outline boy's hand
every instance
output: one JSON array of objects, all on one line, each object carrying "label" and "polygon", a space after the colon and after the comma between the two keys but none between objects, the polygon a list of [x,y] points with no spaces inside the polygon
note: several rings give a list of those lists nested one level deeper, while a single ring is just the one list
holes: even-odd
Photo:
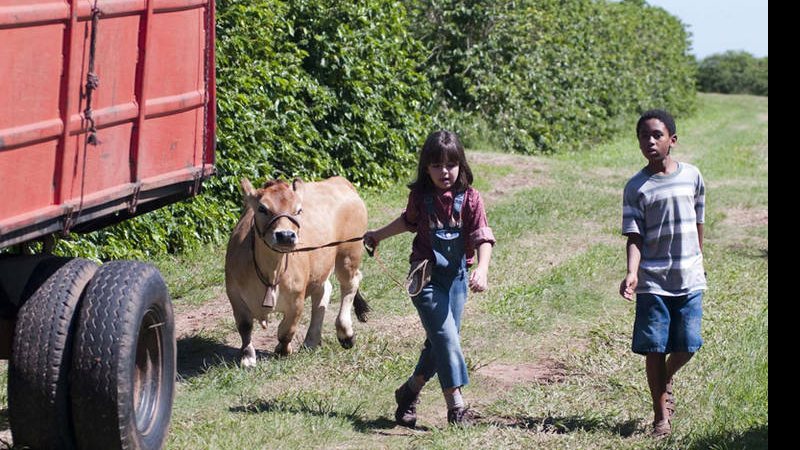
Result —
[{"label": "boy's hand", "polygon": [[627,300],[632,301],[633,299],[633,295],[638,284],[638,277],[636,273],[632,273],[626,275],[625,279],[621,283],[619,289],[620,295]]},{"label": "boy's hand", "polygon": [[482,292],[486,290],[488,286],[488,277],[485,269],[479,267],[471,272],[469,279],[469,285],[470,289],[474,292]]}]

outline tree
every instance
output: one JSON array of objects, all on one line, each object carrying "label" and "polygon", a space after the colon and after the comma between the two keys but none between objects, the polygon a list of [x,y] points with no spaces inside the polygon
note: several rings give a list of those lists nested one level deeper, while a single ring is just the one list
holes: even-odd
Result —
[{"label": "tree", "polygon": [[697,81],[698,90],[705,92],[732,93],[739,94],[768,95],[768,57],[757,58],[745,51],[728,51],[724,53],[709,56],[701,61],[698,68]]}]

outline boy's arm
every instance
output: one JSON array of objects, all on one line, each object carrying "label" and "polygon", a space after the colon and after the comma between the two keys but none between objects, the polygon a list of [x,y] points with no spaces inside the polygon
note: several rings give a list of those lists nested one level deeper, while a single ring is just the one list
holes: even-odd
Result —
[{"label": "boy's arm", "polygon": [[488,286],[488,270],[492,252],[492,244],[489,242],[484,242],[479,245],[477,250],[478,262],[477,266],[470,275],[469,282],[469,286],[473,292],[481,292],[486,290]]},{"label": "boy's arm", "polygon": [[697,231],[699,243],[699,246],[702,253],[703,250],[703,246],[704,228],[703,223],[697,223]]},{"label": "boy's arm", "polygon": [[641,259],[642,236],[636,233],[629,233],[626,245],[627,263],[627,272],[626,276],[621,283],[619,288],[619,292],[622,297],[628,300],[632,300],[636,288],[638,284],[638,270]]}]

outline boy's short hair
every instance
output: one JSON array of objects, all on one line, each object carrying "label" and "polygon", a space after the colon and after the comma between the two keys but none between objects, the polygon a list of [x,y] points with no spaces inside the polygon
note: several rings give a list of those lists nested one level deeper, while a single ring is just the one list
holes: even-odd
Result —
[{"label": "boy's short hair", "polygon": [[670,135],[671,136],[676,134],[676,127],[674,119],[667,111],[659,109],[652,109],[642,113],[636,125],[636,134],[638,135],[641,127],[644,122],[651,119],[656,119],[662,122],[667,128]]}]

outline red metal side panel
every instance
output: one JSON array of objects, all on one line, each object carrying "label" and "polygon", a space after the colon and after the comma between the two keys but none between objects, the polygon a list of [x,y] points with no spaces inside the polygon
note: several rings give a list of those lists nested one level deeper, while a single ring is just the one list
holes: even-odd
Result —
[{"label": "red metal side panel", "polygon": [[131,175],[128,150],[131,144],[133,121],[139,111],[134,92],[134,86],[138,54],[138,40],[142,6],[140,2],[128,2],[128,16],[104,15],[98,25],[95,58],[95,72],[100,80],[98,88],[92,94],[92,113],[98,132],[98,145],[87,145],[85,135],[88,124],[83,115],[86,105],[85,89],[90,49],[88,38],[91,32],[91,18],[89,9],[80,10],[76,25],[72,31],[72,56],[75,63],[70,66],[69,85],[76,88],[69,90],[69,132],[64,149],[63,173],[60,186],[60,202],[80,202],[81,195],[119,187],[131,182]]},{"label": "red metal side panel", "polygon": [[[83,224],[84,231],[135,215],[142,203],[153,202],[145,211],[196,193],[200,182],[214,172],[214,0],[0,0],[0,199],[0,247]],[[90,92],[86,86],[91,64],[100,84]],[[87,143],[92,116],[98,143]],[[97,26],[93,28],[93,5],[99,7]],[[90,55],[93,35],[96,41],[94,57]]]},{"label": "red metal side panel", "polygon": [[[147,89],[147,99],[141,145],[139,149],[137,174],[143,179],[167,172],[189,168],[202,163],[201,157],[203,130],[204,72],[205,68],[203,51],[205,33],[204,10],[197,8],[176,10],[157,11],[152,15],[148,39],[162,44],[149,46],[147,56],[148,60],[145,82]],[[175,30],[183,30],[180,40],[174,38]]]},{"label": "red metal side panel", "polygon": [[[59,90],[61,83],[61,71],[52,69],[62,66],[63,36],[70,6],[64,1],[42,0],[0,0],[0,85],[0,219],[51,205],[54,193],[53,179],[56,161],[56,149],[63,127],[59,112]],[[25,195],[21,195],[16,186],[25,186]],[[20,22],[29,23],[27,27],[18,26]]]}]

